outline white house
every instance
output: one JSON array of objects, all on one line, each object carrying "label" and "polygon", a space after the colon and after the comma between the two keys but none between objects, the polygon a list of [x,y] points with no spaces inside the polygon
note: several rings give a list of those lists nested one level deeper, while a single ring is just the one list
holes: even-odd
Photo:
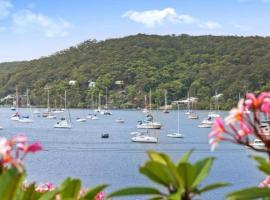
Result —
[{"label": "white house", "polygon": [[96,82],[95,82],[91,80],[89,80],[88,83],[89,83],[88,86],[90,88],[94,88],[96,86]]},{"label": "white house", "polygon": [[75,80],[70,80],[68,84],[73,86],[76,85],[77,81]]}]

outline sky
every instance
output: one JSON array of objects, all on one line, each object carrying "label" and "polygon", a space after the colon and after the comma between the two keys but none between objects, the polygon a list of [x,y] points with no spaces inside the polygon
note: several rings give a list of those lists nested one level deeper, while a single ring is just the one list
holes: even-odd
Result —
[{"label": "sky", "polygon": [[210,35],[234,35],[249,36],[253,35],[266,36],[270,36],[270,0],[0,0],[0,62],[27,60],[36,59],[43,56],[47,56],[59,51],[78,44],[89,39],[106,40],[104,39],[123,37],[129,35],[134,35],[140,33],[166,35],[171,34]]}]

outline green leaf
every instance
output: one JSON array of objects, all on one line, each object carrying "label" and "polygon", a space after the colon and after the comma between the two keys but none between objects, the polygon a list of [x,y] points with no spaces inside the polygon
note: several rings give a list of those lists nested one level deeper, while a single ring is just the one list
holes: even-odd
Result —
[{"label": "green leaf", "polygon": [[180,185],[180,180],[179,175],[177,171],[177,168],[173,162],[170,158],[170,157],[163,153],[159,153],[154,151],[148,151],[148,155],[151,160],[154,161],[159,162],[167,167],[170,172],[171,176],[170,177],[172,183],[175,187],[179,187]]},{"label": "green leaf", "polygon": [[199,193],[203,193],[211,190],[217,189],[223,187],[225,187],[230,185],[232,185],[228,183],[224,183],[220,182],[221,183],[216,183],[210,184],[206,186],[205,186],[199,190]]},{"label": "green leaf", "polygon": [[16,168],[11,168],[0,175],[0,194],[1,200],[14,200],[20,187],[24,177],[24,173],[20,173]]},{"label": "green leaf", "polygon": [[270,175],[270,163],[266,161],[266,159],[262,157],[258,156],[253,156],[251,157],[259,163],[258,168],[259,169],[265,173],[269,175]]},{"label": "green leaf", "polygon": [[158,162],[153,161],[150,161],[146,162],[145,166],[144,166],[140,168],[140,172],[145,175],[150,179],[155,182],[167,187],[173,183],[173,176],[169,170],[166,166]]},{"label": "green leaf", "polygon": [[100,185],[90,189],[91,190],[88,190],[82,199],[83,200],[91,200],[95,198],[97,194],[105,189],[108,185],[104,184],[105,185]]},{"label": "green leaf", "polygon": [[177,166],[182,163],[185,162],[187,162],[189,158],[194,150],[195,149],[192,149],[187,152],[181,157],[177,163]]},{"label": "green leaf", "polygon": [[191,187],[195,188],[196,187],[206,178],[210,171],[214,160],[214,158],[210,157],[212,158],[207,158],[197,161],[193,166],[195,167],[196,173],[196,177]]},{"label": "green leaf", "polygon": [[42,195],[39,199],[38,197],[38,200],[55,200],[57,194],[58,195],[59,194],[59,190],[57,189],[53,190],[48,192],[46,192],[43,194]]},{"label": "green leaf", "polygon": [[35,183],[34,183],[30,185],[26,188],[22,190],[20,190],[19,195],[20,196],[16,199],[25,200],[34,200],[38,199],[43,195],[40,193],[35,191],[35,187],[36,187]]},{"label": "green leaf", "polygon": [[115,197],[125,196],[138,195],[163,195],[160,191],[154,188],[150,187],[131,187],[127,188],[121,189],[112,193],[108,195],[108,198]]},{"label": "green leaf", "polygon": [[179,164],[177,170],[178,168],[178,172],[181,180],[181,183],[185,189],[185,190],[189,189],[192,185],[196,177],[196,168],[192,165],[189,163],[188,163],[183,162]]},{"label": "green leaf", "polygon": [[72,199],[76,200],[80,190],[81,186],[81,181],[79,179],[75,179],[67,178],[61,185],[59,189],[60,191],[60,195],[62,199]]},{"label": "green leaf", "polygon": [[248,188],[236,191],[231,193],[227,196],[228,200],[245,200],[249,199],[249,200],[253,199],[269,197],[270,195],[270,188],[265,188],[251,187],[253,188]]}]

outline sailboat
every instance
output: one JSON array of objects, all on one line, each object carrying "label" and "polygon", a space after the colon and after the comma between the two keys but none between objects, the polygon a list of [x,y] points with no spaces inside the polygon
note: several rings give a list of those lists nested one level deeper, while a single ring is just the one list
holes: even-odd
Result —
[{"label": "sailboat", "polygon": [[164,94],[165,98],[165,103],[163,113],[164,113],[168,114],[169,112],[167,104],[167,90],[165,90],[165,96]]},{"label": "sailboat", "polygon": [[149,110],[147,108],[147,97],[148,96],[144,95],[144,100],[145,108],[143,109],[142,110],[143,113],[149,113]]},{"label": "sailboat", "polygon": [[50,119],[56,119],[56,116],[51,112],[50,101],[50,92],[48,87],[47,89],[47,112],[45,112],[41,115],[44,117]]},{"label": "sailboat", "polygon": [[180,113],[179,109],[180,111],[179,107],[179,103],[177,101],[178,115],[178,127],[177,132],[172,132],[174,133],[167,134],[167,137],[176,138],[183,138],[184,136],[184,135],[180,133]]},{"label": "sailboat", "polygon": [[147,115],[145,120],[143,121],[138,121],[137,128],[140,129],[160,129],[162,126],[160,122],[154,121],[153,115],[151,113],[151,90],[150,88],[149,99],[149,108],[150,106],[149,113]]},{"label": "sailboat", "polygon": [[[99,118],[99,116],[98,118],[96,114],[91,114],[90,109],[89,112],[86,117],[88,119],[94,120],[98,120]],[[91,94],[91,108],[93,109],[94,100],[93,99],[93,94]],[[100,100],[100,96],[99,94],[99,98]]]},{"label": "sailboat", "polygon": [[212,98],[214,99],[214,103],[215,109],[214,111],[210,111],[208,115],[210,117],[216,118],[221,116],[217,113],[219,110],[219,102],[218,102],[220,97],[224,96],[223,95],[222,93],[218,94],[216,90],[215,93],[215,94]]},{"label": "sailboat", "polygon": [[104,109],[100,111],[100,114],[107,115],[112,115],[111,111],[108,110],[108,106],[107,102],[108,98],[108,89],[106,86],[106,93],[105,100],[105,104]]},{"label": "sailboat", "polygon": [[[28,113],[30,113],[30,116],[29,114],[23,115],[22,115],[18,121],[22,123],[32,123],[33,121],[33,119],[30,119],[33,118],[32,113],[30,102],[29,97],[29,92],[27,88],[26,93],[26,101]],[[31,115],[31,118],[30,117]]]},{"label": "sailboat", "polygon": [[191,101],[191,109],[189,111],[188,118],[191,119],[198,119],[199,117],[194,110],[194,104],[196,103],[197,99],[198,98],[192,97],[191,97],[188,99],[189,105]]},{"label": "sailboat", "polygon": [[[61,128],[68,129],[72,128],[70,117],[70,115],[68,118],[67,113],[65,115],[65,117],[61,118],[61,120],[54,125],[54,128]],[[67,112],[66,95],[66,89],[65,91],[65,113],[66,111]]]},{"label": "sailboat", "polygon": [[19,97],[18,92],[18,88],[16,85],[16,113],[13,115],[12,115],[10,119],[13,121],[18,121],[20,119],[19,108]]}]

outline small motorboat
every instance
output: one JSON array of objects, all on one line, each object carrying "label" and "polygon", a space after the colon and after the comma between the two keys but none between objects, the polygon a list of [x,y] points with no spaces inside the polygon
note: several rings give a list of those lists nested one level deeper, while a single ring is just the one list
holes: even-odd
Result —
[{"label": "small motorboat", "polygon": [[102,133],[101,136],[101,138],[109,138],[109,134],[107,133]]},{"label": "small motorboat", "polygon": [[197,126],[200,128],[211,128],[212,126],[212,124],[201,124]]},{"label": "small motorboat", "polygon": [[50,119],[56,119],[56,116],[52,114],[49,115],[45,118]]},{"label": "small motorboat", "polygon": [[10,109],[10,110],[15,111],[16,109],[16,107],[12,106]]},{"label": "small motorboat", "polygon": [[199,116],[195,113],[193,112],[189,114],[188,117],[190,119],[199,119]]},{"label": "small motorboat", "polygon": [[115,120],[115,122],[120,123],[124,123],[125,122],[124,119],[120,118],[119,118]]},{"label": "small motorboat", "polygon": [[168,136],[166,137],[177,138],[185,138],[183,137],[185,136],[180,133],[171,133],[166,135]]},{"label": "small motorboat", "polygon": [[77,117],[76,120],[78,122],[85,122],[88,121],[84,118]]},{"label": "small motorboat", "polygon": [[251,146],[255,147],[253,148],[261,149],[265,149],[265,144],[259,139],[254,139],[253,143],[251,143]]},{"label": "small motorboat", "polygon": [[26,116],[22,116],[18,121],[22,123],[32,123],[33,122],[32,118],[31,120],[27,114]]},{"label": "small motorboat", "polygon": [[0,126],[0,130],[3,130],[3,128],[4,127]]},{"label": "small motorboat", "polygon": [[17,111],[14,115],[12,115],[10,119],[13,121],[19,121],[20,117],[20,115]]}]

